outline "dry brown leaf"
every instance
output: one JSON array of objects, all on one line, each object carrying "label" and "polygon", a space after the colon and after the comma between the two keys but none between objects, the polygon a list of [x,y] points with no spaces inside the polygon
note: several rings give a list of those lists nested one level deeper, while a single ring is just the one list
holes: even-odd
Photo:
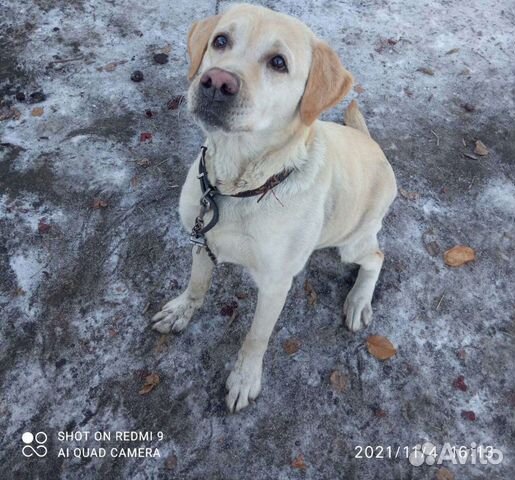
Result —
[{"label": "dry brown leaf", "polygon": [[377,335],[367,337],[367,347],[370,354],[376,358],[380,360],[386,360],[396,355],[397,351],[393,345],[386,337]]},{"label": "dry brown leaf", "polygon": [[450,55],[456,53],[460,51],[460,48],[454,48],[446,52],[446,55]]},{"label": "dry brown leaf", "polygon": [[434,76],[434,72],[431,68],[427,67],[421,67],[416,70],[427,75]]},{"label": "dry brown leaf", "polygon": [[476,259],[476,255],[474,250],[470,247],[461,245],[458,245],[444,252],[444,260],[447,265],[453,267],[459,267]]},{"label": "dry brown leaf", "polygon": [[173,470],[177,465],[177,459],[176,455],[172,454],[171,454],[166,458],[165,463],[165,468],[168,470]]},{"label": "dry brown leaf", "polygon": [[353,88],[356,93],[360,94],[365,92],[365,88],[362,85],[358,84],[353,87]]},{"label": "dry brown leaf", "polygon": [[299,340],[295,338],[290,338],[292,339],[288,339],[283,342],[283,348],[288,355],[292,355],[296,353],[300,348],[301,344]]},{"label": "dry brown leaf", "polygon": [[44,111],[44,108],[42,107],[34,107],[31,112],[31,115],[35,117],[39,117],[43,115]]},{"label": "dry brown leaf", "polygon": [[399,190],[400,195],[405,198],[409,200],[417,200],[419,197],[420,196],[418,192],[414,192],[408,191],[400,187]]},{"label": "dry brown leaf", "polygon": [[292,468],[297,469],[301,469],[303,470],[307,468],[307,466],[304,459],[304,455],[302,454],[300,454],[293,460],[291,464]]},{"label": "dry brown leaf", "polygon": [[149,393],[160,383],[160,379],[159,375],[155,373],[151,373],[145,377],[145,382],[142,389],[139,392],[140,395],[148,394]]},{"label": "dry brown leaf", "polygon": [[438,471],[436,475],[436,480],[454,480],[454,475],[451,471],[444,467],[441,467]]},{"label": "dry brown leaf", "polygon": [[313,306],[316,304],[317,300],[317,294],[312,285],[306,279],[304,286],[304,290],[307,296],[307,298],[309,306]]},{"label": "dry brown leaf", "polygon": [[108,72],[111,72],[115,70],[118,65],[118,63],[116,62],[111,62],[103,67],[104,70]]},{"label": "dry brown leaf", "polygon": [[99,198],[95,198],[93,201],[92,208],[96,209],[107,208],[108,204],[109,203],[105,200]]},{"label": "dry brown leaf", "polygon": [[475,146],[474,153],[480,156],[487,156],[489,152],[486,146],[479,140],[477,140],[475,144]]},{"label": "dry brown leaf", "polygon": [[145,167],[145,168],[151,165],[151,163],[149,159],[148,158],[145,158],[141,159],[136,161],[136,162],[138,166]]},{"label": "dry brown leaf", "polygon": [[330,378],[330,382],[333,388],[338,391],[340,392],[344,392],[346,390],[347,386],[347,380],[346,376],[339,371],[335,370],[331,373]]},{"label": "dry brown leaf", "polygon": [[21,114],[18,110],[14,108],[9,108],[11,109],[4,110],[0,110],[0,121],[14,119],[14,120],[18,120],[20,118]]}]

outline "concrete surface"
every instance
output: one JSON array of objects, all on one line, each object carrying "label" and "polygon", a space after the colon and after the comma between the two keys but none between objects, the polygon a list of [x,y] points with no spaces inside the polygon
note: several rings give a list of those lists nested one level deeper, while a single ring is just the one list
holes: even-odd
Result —
[{"label": "concrete surface", "polygon": [[[177,215],[179,187],[203,139],[183,106],[169,110],[167,102],[187,89],[186,33],[191,22],[225,7],[225,2],[197,1],[0,0],[0,119],[0,144],[0,415],[2,479],[143,479],[166,478],[191,479],[434,479],[443,465],[457,479],[514,479],[514,357],[515,153],[513,56],[515,7],[511,0],[492,0],[412,2],[407,0],[267,1],[261,3],[304,20],[336,49],[361,86],[349,98],[358,98],[373,134],[389,157],[405,195],[397,199],[381,233],[386,260],[375,298],[375,318],[368,330],[352,335],[342,325],[341,308],[357,271],[340,263],[334,250],[316,252],[294,285],[265,357],[264,388],[257,402],[238,416],[225,413],[224,383],[250,322],[257,294],[244,271],[231,265],[220,266],[205,305],[184,334],[161,338],[149,328],[149,319],[159,306],[186,286],[191,250]],[[407,459],[357,459],[355,446],[413,447],[428,440],[437,446],[487,444],[504,451],[501,465],[453,464],[412,466]],[[121,441],[60,441],[59,432],[66,432],[162,431],[165,438],[122,443],[126,447],[148,446],[159,449],[159,458],[61,458],[59,448],[122,446]],[[383,363],[371,357],[364,344],[369,334],[385,335],[398,347],[398,355]],[[446,268],[441,253],[459,243],[475,248],[478,260],[459,269]],[[22,455],[22,432],[46,432],[47,456],[27,458]],[[139,394],[147,374],[156,373],[161,381],[149,394]],[[333,386],[328,378],[335,369],[347,379],[342,392]],[[317,293],[317,302],[310,307],[304,288],[306,279]],[[297,353],[289,356],[282,345],[293,338],[301,344]],[[479,138],[490,152],[481,158],[472,152]],[[341,122],[344,104],[324,116]],[[169,63],[155,64],[154,53],[169,53]],[[132,82],[129,75],[138,68],[145,76],[141,83]],[[15,93],[24,92],[26,101],[16,101]],[[152,133],[151,141],[140,139],[143,132]],[[230,322],[235,305],[240,315]]]}]

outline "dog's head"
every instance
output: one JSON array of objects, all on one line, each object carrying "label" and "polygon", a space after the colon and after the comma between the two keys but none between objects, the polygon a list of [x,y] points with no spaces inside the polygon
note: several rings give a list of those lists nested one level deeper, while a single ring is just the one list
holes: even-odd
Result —
[{"label": "dog's head", "polygon": [[188,35],[188,50],[191,62],[188,77],[191,82],[188,94],[189,108],[198,122],[208,131],[222,130],[228,133],[260,131],[283,128],[299,116],[304,124],[309,125],[325,110],[337,104],[350,90],[352,83],[352,76],[341,64],[337,54],[325,43],[316,38],[306,26],[294,18],[260,7],[245,5],[236,5],[223,14],[207,18],[193,24]]}]

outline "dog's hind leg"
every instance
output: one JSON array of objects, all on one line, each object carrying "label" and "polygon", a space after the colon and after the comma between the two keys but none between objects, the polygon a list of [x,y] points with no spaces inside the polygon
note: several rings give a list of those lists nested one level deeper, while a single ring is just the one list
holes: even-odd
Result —
[{"label": "dog's hind leg", "polygon": [[379,248],[375,235],[373,240],[369,242],[365,242],[357,255],[349,256],[349,252],[348,248],[342,247],[340,251],[343,261],[347,261],[359,264],[360,267],[356,281],[350,292],[348,294],[344,304],[343,311],[347,327],[352,331],[356,331],[370,323],[372,318],[372,312],[371,301],[384,259],[384,255]]},{"label": "dog's hind leg", "polygon": [[197,247],[193,247],[192,267],[190,279],[187,288],[181,295],[165,304],[160,311],[151,319],[154,323],[153,328],[162,333],[167,333],[171,330],[178,332],[184,329],[188,324],[193,314],[202,304],[206,293],[210,285],[214,265],[204,248],[197,254]]}]

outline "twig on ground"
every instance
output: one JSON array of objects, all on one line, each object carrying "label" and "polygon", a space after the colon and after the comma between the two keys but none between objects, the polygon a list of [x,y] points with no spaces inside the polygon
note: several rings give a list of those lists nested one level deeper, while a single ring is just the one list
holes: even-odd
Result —
[{"label": "twig on ground", "polygon": [[432,130],[430,130],[433,135],[435,136],[436,140],[436,146],[439,146],[440,142],[439,136]]},{"label": "twig on ground", "polygon": [[438,311],[445,295],[445,292],[440,298],[440,299],[436,307],[436,311]]}]

